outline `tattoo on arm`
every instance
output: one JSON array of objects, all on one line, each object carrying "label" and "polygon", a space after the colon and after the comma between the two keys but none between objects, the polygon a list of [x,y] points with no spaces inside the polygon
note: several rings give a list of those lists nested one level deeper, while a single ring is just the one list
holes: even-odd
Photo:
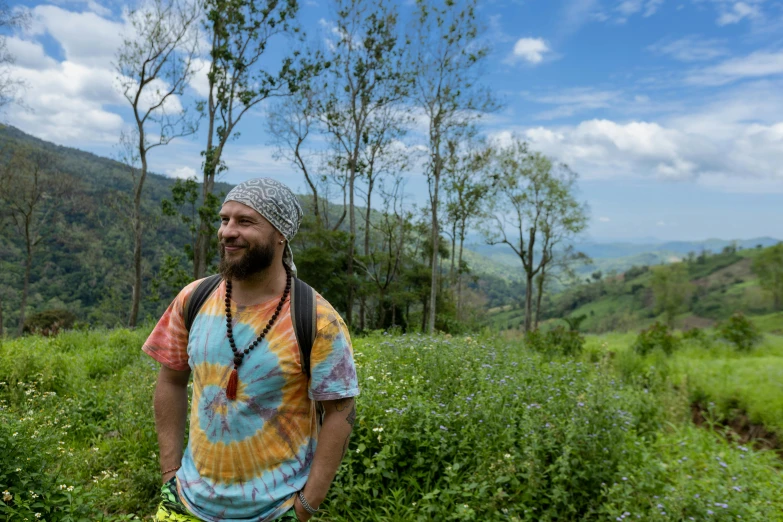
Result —
[{"label": "tattoo on arm", "polygon": [[[352,427],[354,426],[356,415],[356,411],[355,402],[352,398],[345,401],[350,401],[351,408],[346,417],[347,423]],[[344,442],[342,453],[342,458],[344,458],[347,452],[350,438],[351,434],[349,433]],[[347,403],[341,406],[342,401],[338,402],[337,411],[344,411],[348,405]]]},{"label": "tattoo on arm", "polygon": [[350,437],[350,433],[346,438],[344,442],[344,444],[342,452],[342,458],[344,458],[347,452],[349,444]]},{"label": "tattoo on arm", "polygon": [[353,404],[352,408],[348,414],[346,418],[346,421],[353,427],[355,422],[356,416],[356,411],[355,404]]},{"label": "tattoo on arm", "polygon": [[335,403],[335,407],[337,411],[344,411],[349,405],[353,403],[353,398],[346,398],[344,399],[338,399]]}]

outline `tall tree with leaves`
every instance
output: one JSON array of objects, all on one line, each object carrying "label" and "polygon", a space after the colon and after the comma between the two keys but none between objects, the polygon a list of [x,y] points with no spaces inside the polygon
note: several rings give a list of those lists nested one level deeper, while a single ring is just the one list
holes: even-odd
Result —
[{"label": "tall tree with leaves", "polygon": [[[428,128],[428,158],[426,172],[429,183],[432,245],[439,244],[440,229],[438,221],[440,184],[447,152],[446,148],[449,138],[469,125],[484,112],[494,109],[495,105],[488,91],[480,86],[480,65],[488,54],[488,49],[480,40],[480,25],[477,13],[478,0],[418,0],[411,41],[415,42],[415,51],[411,60],[416,71],[415,84],[411,94],[413,102],[427,120]],[[433,255],[431,259],[431,279],[428,331],[432,334],[435,325],[438,272],[438,256]]]},{"label": "tall tree with leaves", "polygon": [[447,157],[444,167],[444,187],[446,195],[446,205],[447,215],[452,225],[452,243],[450,279],[456,291],[457,318],[459,319],[462,302],[463,251],[465,238],[470,227],[479,220],[489,192],[488,174],[493,154],[492,148],[483,143],[471,140],[470,136],[465,142],[453,138],[447,142]]},{"label": "tall tree with leaves", "polygon": [[753,263],[752,268],[754,272],[759,278],[762,288],[771,294],[773,298],[774,308],[777,311],[783,310],[783,242],[768,248],[762,251],[756,258]]},{"label": "tall tree with leaves", "polygon": [[128,13],[130,32],[117,52],[115,68],[122,93],[131,106],[135,125],[134,130],[121,138],[121,155],[131,174],[133,182],[133,196],[131,208],[131,223],[133,234],[133,276],[132,295],[128,323],[131,328],[136,326],[141,298],[142,274],[142,222],[141,205],[142,193],[148,170],[148,154],[155,148],[166,145],[176,138],[191,135],[197,130],[198,119],[182,105],[181,98],[195,71],[194,64],[198,51],[197,27],[200,14],[197,4],[181,0],[153,0]]},{"label": "tall tree with leaves", "polygon": [[403,56],[396,8],[388,0],[334,0],[336,42],[331,42],[332,65],[327,83],[329,87],[321,106],[322,120],[338,151],[337,162],[347,175],[349,229],[351,237],[349,248],[347,274],[349,283],[346,316],[346,322],[352,326],[355,294],[355,256],[357,232],[357,222],[355,206],[357,180],[367,167],[363,151],[374,140],[382,127],[371,125],[381,111],[400,102],[407,93],[409,78]]},{"label": "tall tree with leaves", "polygon": [[264,62],[269,58],[267,51],[272,43],[280,37],[293,37],[301,33],[295,19],[298,8],[298,0],[205,0],[207,39],[211,42],[206,108],[207,126],[207,143],[204,152],[201,205],[199,212],[199,224],[194,253],[194,278],[203,278],[208,265],[216,254],[217,246],[215,242],[217,214],[220,202],[213,192],[217,176],[227,168],[221,157],[228,142],[236,134],[236,129],[243,115],[269,98],[289,95],[324,64],[313,62],[305,62],[298,51],[293,51],[277,63],[269,64]]},{"label": "tall tree with leaves", "polygon": [[557,246],[584,230],[587,222],[587,206],[576,200],[575,193],[576,174],[562,164],[556,164],[542,154],[529,151],[526,142],[514,139],[509,146],[501,148],[497,155],[494,170],[494,185],[490,208],[490,221],[485,224],[484,233],[489,244],[507,244],[519,258],[522,264],[526,282],[524,327],[526,332],[532,329],[534,278],[554,262]]},{"label": "tall tree with leaves", "polygon": [[54,160],[47,153],[19,148],[15,151],[9,162],[0,169],[0,199],[3,213],[9,216],[19,237],[23,241],[25,260],[19,320],[17,327],[18,336],[23,332],[31,275],[35,252],[43,240],[51,233],[55,216],[63,210],[75,186],[73,179],[69,176],[55,171]]},{"label": "tall tree with leaves", "polygon": [[689,275],[687,265],[681,262],[666,266],[652,267],[652,287],[655,304],[655,312],[664,314],[669,327],[674,327],[676,315],[682,310],[693,291],[693,285],[689,280]]}]

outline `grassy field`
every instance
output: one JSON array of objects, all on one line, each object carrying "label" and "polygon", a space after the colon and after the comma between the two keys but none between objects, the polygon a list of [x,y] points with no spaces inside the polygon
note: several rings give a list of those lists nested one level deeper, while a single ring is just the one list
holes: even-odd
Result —
[{"label": "grassy field", "polygon": [[[689,418],[693,400],[713,402],[711,422],[741,410],[773,431],[781,428],[783,337],[768,335],[763,345],[742,356],[720,342],[689,342],[669,358],[657,351],[643,357],[630,350],[634,334],[610,334],[588,337],[584,352],[577,359],[553,358],[528,350],[514,334],[507,332],[468,337],[375,335],[354,340],[361,388],[357,422],[348,452],[319,520],[341,521],[509,520],[513,521],[714,520],[783,521],[783,467],[777,454],[731,441],[721,432],[695,427]],[[138,350],[148,330],[67,332],[55,338],[30,337],[2,342],[0,355],[0,520],[78,521],[148,519],[156,503],[159,478],[151,401],[157,365]]]}]

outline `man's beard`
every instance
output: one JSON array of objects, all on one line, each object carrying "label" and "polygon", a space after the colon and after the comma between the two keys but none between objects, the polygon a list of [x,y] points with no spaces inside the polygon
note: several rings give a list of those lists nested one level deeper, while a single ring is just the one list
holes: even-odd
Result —
[{"label": "man's beard", "polygon": [[268,242],[253,246],[249,245],[245,247],[245,251],[239,259],[230,261],[226,257],[225,245],[235,246],[234,242],[221,242],[220,247],[220,258],[219,271],[225,280],[244,280],[249,278],[254,275],[267,269],[272,265],[275,257],[274,239],[271,235]]}]

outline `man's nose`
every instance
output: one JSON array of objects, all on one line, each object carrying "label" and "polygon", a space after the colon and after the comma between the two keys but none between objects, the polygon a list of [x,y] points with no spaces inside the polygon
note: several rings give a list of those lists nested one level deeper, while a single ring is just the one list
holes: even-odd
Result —
[{"label": "man's nose", "polygon": [[227,223],[223,223],[219,229],[219,236],[224,237],[238,237],[238,231],[235,225],[233,220],[228,220]]}]

